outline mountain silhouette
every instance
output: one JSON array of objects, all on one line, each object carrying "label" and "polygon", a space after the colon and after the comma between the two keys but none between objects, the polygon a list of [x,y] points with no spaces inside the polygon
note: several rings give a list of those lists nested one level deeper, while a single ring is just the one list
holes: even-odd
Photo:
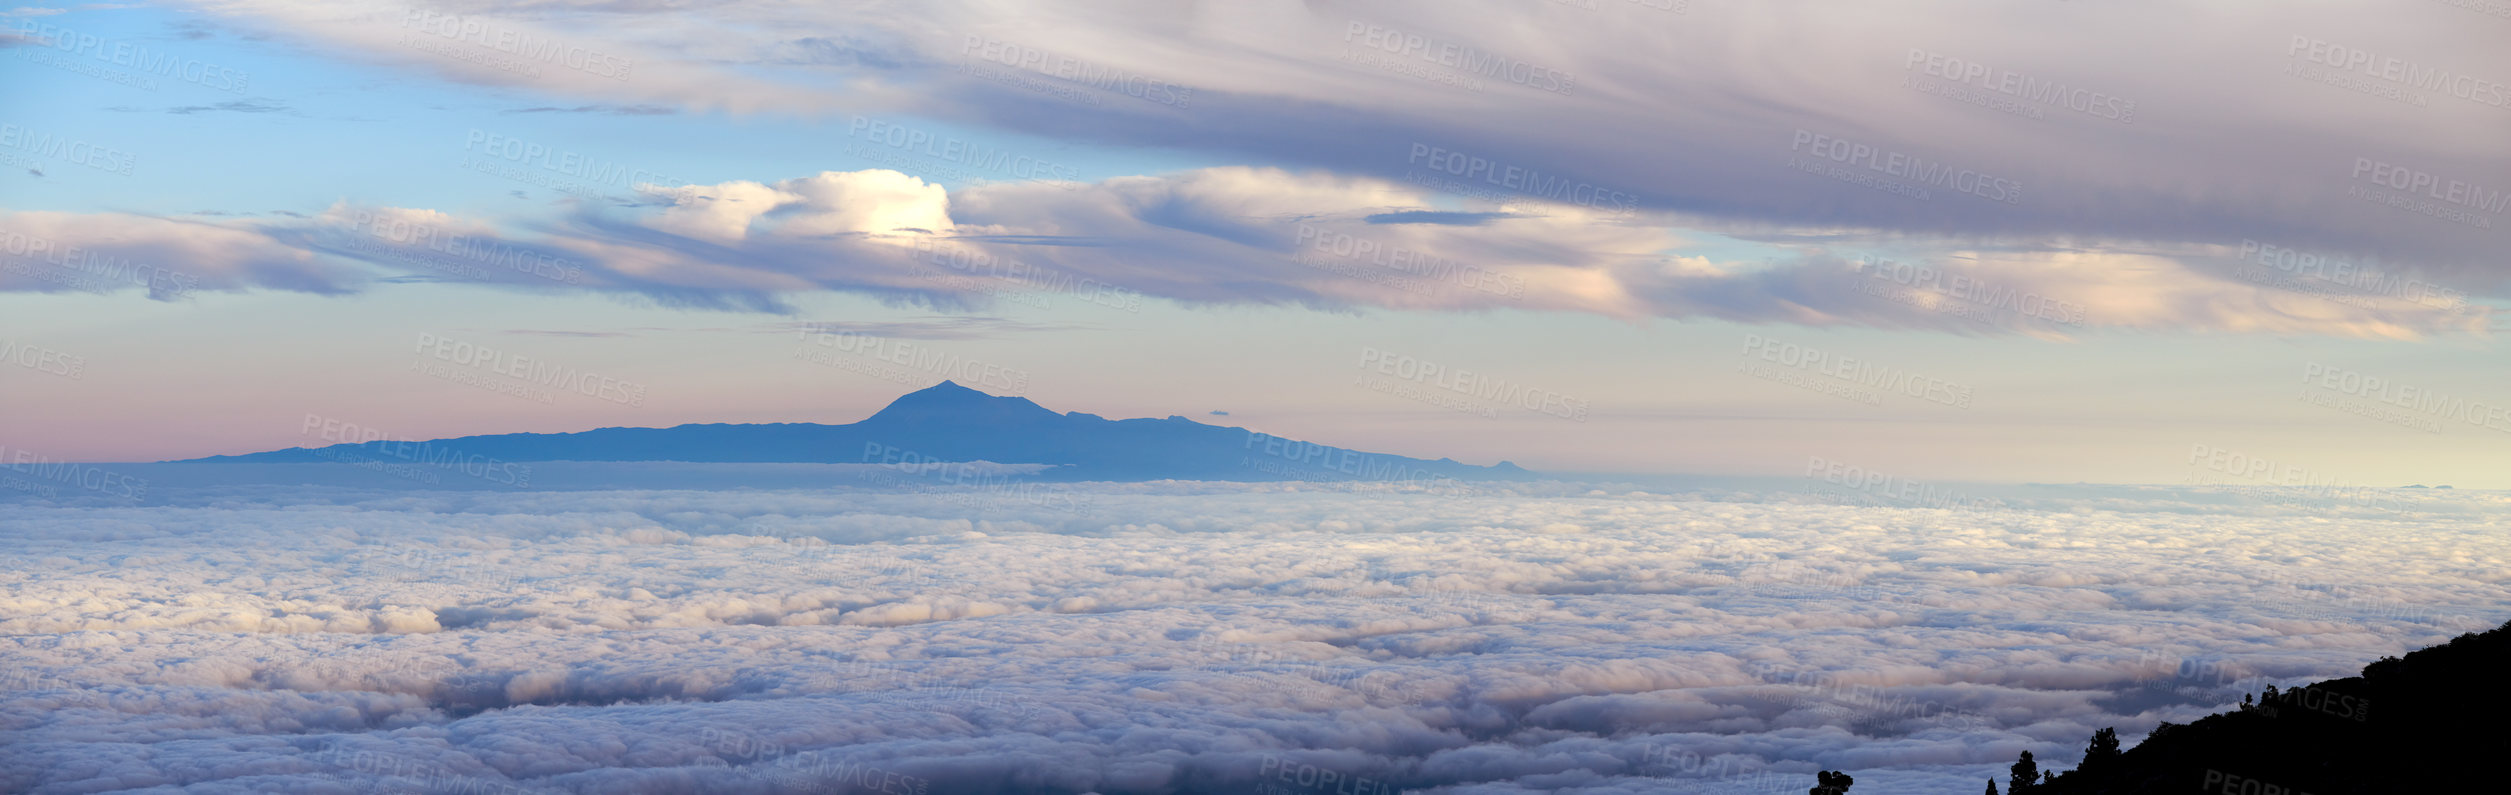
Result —
[{"label": "mountain silhouette", "polygon": [[946,462],[1053,465],[1042,477],[1056,479],[1129,480],[1182,479],[1234,481],[1319,480],[1416,481],[1517,479],[1532,475],[1508,462],[1483,466],[1358,451],[1286,439],[1237,427],[1207,425],[1184,418],[1110,420],[1082,412],[1056,413],[1025,398],[993,395],[947,381],[906,394],[864,420],[850,424],[690,424],[667,428],[605,428],[573,433],[513,433],[423,441],[376,441],[192,459],[170,463],[315,463],[352,460],[435,462],[483,458],[509,461],[928,464]]},{"label": "mountain silhouette", "polygon": [[2495,686],[2511,665],[2511,623],[2488,631],[2458,636],[2448,643],[2369,663],[2359,676],[2328,680],[2284,691],[2270,687],[2233,711],[2208,716],[2185,726],[2164,722],[2136,747],[2121,753],[2111,729],[2096,731],[2080,768],[2050,776],[2037,783],[2008,789],[2005,795],[2111,795],[2126,793],[2206,793],[2285,794],[2511,792],[2511,780],[2495,763],[2511,756],[2511,732],[2502,722],[2511,707],[2511,691]]}]

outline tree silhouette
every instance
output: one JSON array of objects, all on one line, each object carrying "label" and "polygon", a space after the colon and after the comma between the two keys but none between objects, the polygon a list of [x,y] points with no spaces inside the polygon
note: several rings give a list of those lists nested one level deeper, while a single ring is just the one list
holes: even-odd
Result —
[{"label": "tree silhouette", "polygon": [[[2244,781],[2273,781],[2282,792],[2507,792],[2499,771],[2483,764],[2400,765],[2399,760],[2503,758],[2511,753],[2511,732],[2469,729],[2468,716],[2511,715],[2511,688],[2500,687],[2501,671],[2511,670],[2511,623],[2492,630],[2462,635],[2449,642],[2365,665],[2362,676],[2327,680],[2293,688],[2265,684],[2219,713],[2186,725],[2161,721],[2132,752],[2121,747],[2114,727],[2095,731],[2087,744],[2082,766],[2045,783],[2046,772],[2025,754],[2005,795],[2105,795],[2173,789],[2164,783],[2196,783],[2211,771],[2239,771]],[[2302,708],[2314,699],[2333,700],[2332,715]],[[2365,706],[2376,706],[2384,719],[2365,719]]]},{"label": "tree silhouette", "polygon": [[1808,789],[1808,795],[1844,795],[1853,783],[1853,778],[1843,771],[1819,771],[1818,776],[1818,786]]},{"label": "tree silhouette", "polygon": [[2021,795],[2028,792],[2038,783],[2039,773],[2037,765],[2030,751],[2026,750],[2021,752],[2019,759],[2010,769],[2011,776],[2008,789],[2009,795]]},{"label": "tree silhouette", "polygon": [[2097,730],[2092,736],[2078,770],[2089,777],[2105,777],[2116,763],[2121,754],[2120,746],[2114,727]]},{"label": "tree silhouette", "polygon": [[1999,792],[1992,778],[1987,780],[1985,795],[1999,795]]}]

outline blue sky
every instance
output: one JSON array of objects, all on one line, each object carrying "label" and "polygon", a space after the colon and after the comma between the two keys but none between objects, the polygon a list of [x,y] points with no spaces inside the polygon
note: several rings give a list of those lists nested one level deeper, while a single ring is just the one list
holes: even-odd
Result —
[{"label": "blue sky", "polygon": [[[2172,31],[2087,3],[1996,12],[2150,44],[2220,33],[2208,49],[2131,58],[2063,41],[1984,37],[1956,4],[1926,4],[1890,18],[1699,2],[1672,16],[1645,8],[1494,5],[1475,16],[1428,4],[1165,6],[1091,14],[976,2],[823,11],[732,7],[708,16],[599,4],[412,18],[402,5],[227,3],[30,7],[7,12],[0,121],[103,158],[16,149],[0,180],[0,230],[154,264],[193,286],[174,295],[8,250],[0,278],[2,443],[56,459],[154,460],[304,445],[307,416],[348,417],[406,438],[722,421],[851,421],[918,386],[971,372],[1061,411],[1196,418],[1361,448],[1564,471],[1801,474],[1809,458],[1865,461],[1912,478],[2166,483],[2224,473],[2190,462],[2201,446],[2352,484],[2510,487],[2511,418],[2465,407],[2511,402],[2511,375],[2494,343],[2506,215],[2484,197],[2511,186],[2493,77],[2511,78],[2496,20],[2439,4],[2366,27],[2335,11],[2246,3]],[[2295,78],[2327,37],[2477,77],[2401,100]],[[553,64],[534,75],[465,61],[503,57],[492,45],[412,36],[464,24],[622,59],[625,80]],[[2275,247],[2384,266],[2411,279],[2319,296],[2325,280],[2272,284]],[[2131,124],[1996,90],[2003,74],[2093,88],[2140,108]],[[1436,60],[1445,45],[1579,78],[1568,93],[1466,74]],[[620,386],[575,394],[447,353],[460,345]],[[487,251],[535,253],[541,275],[496,258],[433,255],[388,231],[397,220]],[[154,78],[91,55],[123,46],[203,66],[203,80]],[[863,335],[837,367],[797,354],[827,347],[797,323]],[[1483,180],[1515,168],[1581,187],[1547,198]],[[1929,73],[1943,51],[1996,70],[1964,82]],[[1417,51],[1370,50],[1354,24],[1416,37]],[[2474,187],[2416,194],[2379,185],[2391,173]],[[1999,178],[2022,186],[2012,202],[1964,188]],[[1945,164],[1950,179],[1927,186],[1903,162]],[[1425,186],[1435,167],[1487,166]],[[1793,39],[1819,55],[1770,55]]]}]

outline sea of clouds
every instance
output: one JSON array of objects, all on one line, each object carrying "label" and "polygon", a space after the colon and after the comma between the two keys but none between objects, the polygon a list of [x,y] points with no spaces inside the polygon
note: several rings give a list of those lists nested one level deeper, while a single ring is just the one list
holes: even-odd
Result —
[{"label": "sea of clouds", "polygon": [[41,792],[350,793],[1250,792],[1337,795],[1389,792],[1803,792],[1822,768],[1854,772],[1857,793],[1975,793],[2023,750],[2070,768],[2094,729],[2115,725],[2126,740],[2236,704],[2243,693],[2354,673],[2364,663],[2511,619],[2511,497],[2499,492],[2395,490],[2377,500],[2204,487],[2041,488],[1911,507],[1888,495],[1798,487],[1645,490],[1560,483],[1461,488],[1357,484],[1074,483],[974,490],[873,488],[512,491],[299,486],[160,487],[144,502],[6,494],[0,523],[0,790]]}]

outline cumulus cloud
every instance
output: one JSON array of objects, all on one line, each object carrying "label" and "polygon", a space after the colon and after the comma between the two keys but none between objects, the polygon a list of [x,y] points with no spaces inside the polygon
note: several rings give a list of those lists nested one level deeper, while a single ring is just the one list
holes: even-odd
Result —
[{"label": "cumulus cloud", "polygon": [[[176,231],[232,237],[246,245],[221,252],[239,273],[211,286],[306,285],[319,253],[328,289],[349,289],[350,275],[376,268],[414,277],[536,288],[634,291],[684,304],[780,311],[788,294],[835,289],[959,310],[985,307],[1012,293],[1069,293],[1093,301],[1291,304],[1322,308],[1465,311],[1507,308],[1590,313],[1622,318],[1670,317],[2067,337],[2094,328],[2135,328],[2410,338],[2429,334],[2486,332],[2491,309],[2407,274],[2343,281],[2258,264],[2257,247],[2199,246],[2144,252],[1961,247],[1949,241],[1905,241],[1906,256],[1845,258],[1818,246],[1788,262],[1731,262],[1678,253],[1690,242],[1666,227],[1638,224],[1594,208],[1491,200],[1472,211],[1435,211],[1441,200],[1414,185],[1326,173],[1225,167],[1090,183],[981,184],[951,191],[897,171],[830,172],[778,181],[642,187],[642,206],[580,207],[560,216],[495,223],[423,209],[337,205],[316,218],[187,225],[139,216],[53,216],[65,244]],[[23,277],[8,284],[45,289]]]},{"label": "cumulus cloud", "polygon": [[899,494],[881,489],[521,492],[386,491],[314,487],[163,489],[160,505],[87,507],[21,499],[0,521],[20,581],[0,611],[0,723],[17,739],[0,751],[9,789],[152,787],[264,791],[511,786],[531,792],[782,792],[924,784],[928,792],[1154,792],[1366,779],[1417,792],[1613,791],[1802,786],[1815,769],[1850,769],[1877,792],[1938,792],[1973,785],[2027,748],[2061,766],[2103,725],[2135,736],[2236,703],[2241,692],[2346,673],[2368,660],[2498,622],[2511,595],[2498,566],[2501,494],[2423,490],[2408,509],[2332,523],[2274,506],[2205,504],[2206,489],[2038,489],[1992,511],[1811,505],[1779,492],[1719,498],[1532,483],[1466,496],[1326,484],[1049,484],[1082,510],[1050,510],[1024,491]]}]

